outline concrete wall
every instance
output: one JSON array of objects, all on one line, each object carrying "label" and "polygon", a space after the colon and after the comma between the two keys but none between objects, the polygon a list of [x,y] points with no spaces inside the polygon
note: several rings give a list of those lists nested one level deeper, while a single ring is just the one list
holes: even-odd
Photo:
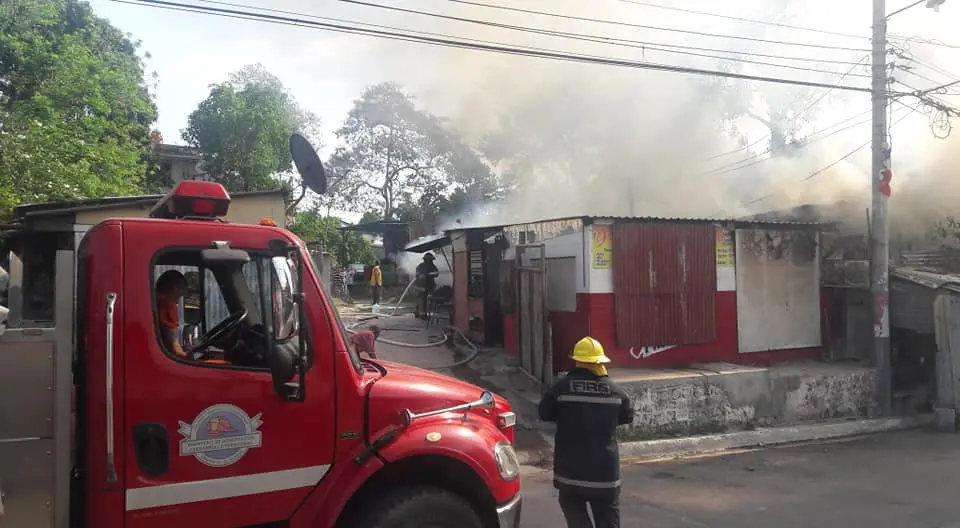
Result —
[{"label": "concrete wall", "polygon": [[696,371],[661,371],[654,375],[613,376],[632,398],[637,415],[632,426],[620,428],[622,438],[642,439],[701,434],[765,426],[785,425],[806,421],[869,416],[873,408],[876,373],[870,368],[856,366],[804,363],[766,368],[737,367],[732,365],[702,366]]}]

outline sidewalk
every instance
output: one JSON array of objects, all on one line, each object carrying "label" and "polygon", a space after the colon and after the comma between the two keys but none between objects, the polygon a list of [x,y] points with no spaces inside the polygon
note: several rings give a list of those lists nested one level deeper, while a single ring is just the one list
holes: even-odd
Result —
[{"label": "sidewalk", "polygon": [[[764,368],[722,364],[700,365],[688,369],[612,370],[610,376],[624,387],[633,399],[637,417],[632,426],[621,428],[621,457],[641,459],[672,457],[750,447],[776,445],[922,427],[932,423],[932,416],[922,415],[877,419],[872,402],[876,373],[868,367],[846,364],[803,363]],[[537,409],[541,394],[539,386],[519,368],[518,360],[497,348],[480,348],[473,360],[461,365],[473,351],[456,339],[436,346],[402,347],[379,341],[376,350],[383,359],[404,363],[449,375],[502,395],[510,401],[518,417],[515,442],[522,464],[548,467],[552,462],[554,425],[539,421]],[[424,345],[444,340],[443,326],[426,327],[426,323],[408,314],[367,320],[360,325],[376,324],[383,329],[382,340]],[[371,316],[369,306],[358,304],[348,310],[342,310],[346,324]]]},{"label": "sidewalk", "polygon": [[[830,364],[811,362],[768,367],[749,367],[725,364],[696,365],[685,369],[612,369],[610,374],[633,399],[636,415],[633,425],[620,428],[621,456],[625,458],[648,459],[707,453],[739,448],[785,444],[923,427],[933,424],[933,415],[907,414],[901,417],[878,418],[873,400],[877,373],[871,368],[856,364]],[[541,394],[539,385],[520,370],[518,360],[497,349],[486,349],[468,365],[456,370],[458,377],[499,392],[511,402],[518,415],[518,450],[524,464],[546,466],[551,464],[554,425],[539,421],[537,407]]]}]

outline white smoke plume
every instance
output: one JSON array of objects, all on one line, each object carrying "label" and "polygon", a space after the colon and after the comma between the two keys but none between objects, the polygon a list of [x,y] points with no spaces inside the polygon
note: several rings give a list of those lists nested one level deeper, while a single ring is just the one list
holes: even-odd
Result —
[{"label": "white smoke plume", "polygon": [[[414,94],[421,106],[448,119],[474,146],[510,125],[504,142],[536,150],[528,167],[499,163],[496,170],[516,175],[510,195],[498,208],[480,203],[445,221],[445,228],[460,223],[507,223],[580,214],[703,217],[731,217],[806,204],[844,204],[851,223],[864,223],[870,195],[870,149],[861,147],[870,140],[870,94],[815,88],[801,101],[802,88],[786,85],[715,79],[703,76],[565,62],[397,42],[358,39],[344,76],[361,83],[396,81]],[[374,3],[442,15],[484,21],[486,25],[364,6],[337,4],[338,16],[477,41],[712,70],[731,69],[747,74],[868,88],[871,6],[867,0],[675,1],[617,1],[530,0],[525,2],[428,0],[401,2],[369,0]],[[891,212],[895,231],[919,236],[938,218],[952,212],[960,187],[951,183],[960,160],[953,136],[940,141],[931,134],[927,117],[900,104],[917,105],[912,97],[900,97],[891,109],[894,174]],[[959,50],[935,44],[938,40],[951,43],[960,7],[947,4],[937,13],[920,5],[890,19],[893,90],[906,92],[951,81]],[[788,132],[807,141],[788,155],[768,155],[770,129],[762,123],[778,113],[803,114],[802,127]],[[484,7],[475,2],[642,26],[631,27]],[[936,96],[947,103],[960,103],[959,86]],[[541,34],[561,30],[593,37],[574,39]],[[540,34],[509,29],[503,25],[537,29]],[[780,25],[758,24],[734,18],[772,21]],[[719,13],[726,17],[701,16],[691,11]],[[732,100],[742,105],[731,120]],[[829,33],[799,30],[788,26],[815,28]],[[742,63],[739,59],[787,66]],[[681,8],[688,11],[661,9],[653,5]],[[702,55],[726,56],[729,62]],[[741,37],[719,38],[707,34]]]}]

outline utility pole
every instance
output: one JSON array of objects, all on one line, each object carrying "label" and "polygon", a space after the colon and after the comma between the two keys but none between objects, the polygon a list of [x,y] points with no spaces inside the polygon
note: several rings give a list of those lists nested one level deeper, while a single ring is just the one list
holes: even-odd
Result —
[{"label": "utility pole", "polygon": [[889,317],[889,231],[888,202],[891,192],[890,181],[892,177],[891,158],[891,148],[888,142],[887,112],[890,101],[887,89],[888,80],[886,54],[887,40],[887,22],[890,17],[921,4],[936,11],[946,0],[919,0],[887,15],[885,0],[873,0],[872,71],[871,97],[872,101],[872,147],[871,180],[872,210],[870,246],[871,290],[873,305],[873,330],[874,360],[879,372],[879,377],[876,396],[883,416],[890,416],[892,408],[892,374]]},{"label": "utility pole", "polygon": [[879,371],[877,397],[882,415],[890,416],[892,404],[892,377],[888,304],[889,294],[889,234],[888,205],[891,173],[890,158],[890,147],[887,140],[888,135],[887,111],[889,103],[887,92],[887,65],[886,58],[887,36],[886,0],[873,0],[872,51],[872,156],[871,171],[872,215],[870,249],[871,289],[873,304],[873,328],[874,360]]}]

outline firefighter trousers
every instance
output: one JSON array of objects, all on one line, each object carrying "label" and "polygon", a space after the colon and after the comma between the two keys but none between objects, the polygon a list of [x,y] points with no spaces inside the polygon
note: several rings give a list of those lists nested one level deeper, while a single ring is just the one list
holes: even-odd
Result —
[{"label": "firefighter trousers", "polygon": [[[620,515],[618,497],[619,493],[608,497],[600,498],[562,489],[559,493],[559,503],[567,524],[568,528],[620,528]],[[588,514],[588,508],[593,517],[593,522]]]}]

